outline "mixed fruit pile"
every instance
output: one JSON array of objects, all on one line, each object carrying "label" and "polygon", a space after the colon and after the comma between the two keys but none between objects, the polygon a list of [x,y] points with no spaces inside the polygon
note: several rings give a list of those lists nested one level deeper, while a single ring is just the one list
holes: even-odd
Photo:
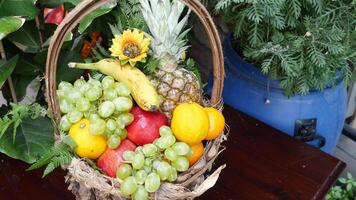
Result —
[{"label": "mixed fruit pile", "polygon": [[111,177],[117,177],[121,182],[120,190],[123,195],[130,196],[134,199],[148,199],[148,193],[152,193],[159,189],[161,181],[174,182],[177,178],[178,173],[186,171],[191,166],[196,163],[203,154],[204,150],[203,140],[213,140],[223,132],[225,122],[222,114],[214,108],[205,108],[196,103],[181,103],[174,109],[171,123],[166,115],[158,111],[153,112],[147,111],[136,105],[131,96],[131,88],[122,82],[117,82],[110,76],[106,76],[100,81],[91,77],[87,82],[82,78],[75,81],[73,85],[67,82],[61,82],[58,87],[57,93],[59,100],[60,109],[63,114],[60,123],[60,129],[68,134],[76,145],[74,151],[79,157],[97,160],[97,165],[103,173]]},{"label": "mixed fruit pile", "polygon": [[[184,12],[184,5],[178,1],[164,0],[160,1],[150,0],[140,0],[142,14],[151,33],[147,33],[137,29],[128,29],[114,36],[110,49],[111,57],[99,61],[95,63],[68,63],[71,68],[87,69],[99,71],[104,76],[90,76],[87,80],[80,78],[72,84],[68,82],[60,82],[58,86],[57,95],[62,116],[59,127],[62,132],[67,133],[69,137],[75,144],[74,151],[77,156],[95,161],[102,173],[110,177],[117,178],[121,184],[120,193],[133,199],[148,199],[149,193],[153,193],[158,190],[162,182],[175,182],[180,172],[185,172],[201,158],[204,152],[203,140],[212,140],[220,136],[226,123],[220,110],[210,107],[204,107],[200,105],[203,101],[202,88],[196,75],[182,66],[187,48],[185,37],[189,29],[182,31],[188,19],[189,12]],[[158,63],[156,70],[151,70],[150,74],[144,73],[137,67],[137,63],[146,63],[148,67],[152,61]],[[182,13],[186,13],[182,18]]]}]

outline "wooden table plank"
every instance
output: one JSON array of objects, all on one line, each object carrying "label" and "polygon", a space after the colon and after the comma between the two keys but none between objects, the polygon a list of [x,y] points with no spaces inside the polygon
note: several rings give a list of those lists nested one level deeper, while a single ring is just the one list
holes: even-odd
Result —
[{"label": "wooden table plank", "polygon": [[[227,166],[223,171],[215,187],[211,189],[199,199],[220,200],[236,199],[247,200],[263,200],[267,199],[280,200],[298,199],[302,200],[317,199],[321,199],[326,193],[339,175],[345,167],[344,163],[335,158],[291,138],[270,127],[263,124],[254,119],[238,112],[227,106],[224,112],[231,129],[229,139],[226,143],[227,148],[218,159],[215,167],[226,162]],[[56,170],[56,172],[43,179],[41,177],[41,171],[25,172],[28,165],[0,154],[0,199],[25,200],[39,199],[50,200],[71,200],[75,197],[65,188],[67,187],[64,183],[64,177],[65,173],[61,170]]]},{"label": "wooden table plank", "polygon": [[322,199],[345,167],[345,163],[319,150],[309,146],[286,135],[254,119],[235,111],[227,106],[224,112],[231,129],[231,133],[227,142],[227,149],[218,160],[216,166],[223,163],[227,163],[227,167],[222,173],[216,186],[201,197],[201,199],[241,199],[245,200],[278,199],[284,200],[295,199]]}]

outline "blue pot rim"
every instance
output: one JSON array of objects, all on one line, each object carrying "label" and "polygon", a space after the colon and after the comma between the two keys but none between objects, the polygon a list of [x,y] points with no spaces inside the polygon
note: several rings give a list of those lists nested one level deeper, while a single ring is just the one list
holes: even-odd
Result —
[{"label": "blue pot rim", "polygon": [[[235,50],[232,45],[233,37],[231,33],[229,37],[224,38],[223,47],[225,58],[225,62],[227,62],[227,66],[230,66],[229,63],[232,65],[231,70],[236,70],[239,76],[243,77],[243,78],[253,82],[264,87],[270,87],[268,88],[284,91],[280,87],[280,80],[274,80],[270,79],[267,75],[263,74],[261,70],[256,66],[244,60],[240,56]],[[340,71],[338,71],[335,78],[331,80],[329,86],[324,89],[329,89],[333,87],[333,85],[337,85],[342,84],[343,80],[343,73]],[[310,93],[321,92],[321,90],[313,89],[308,92]]]}]

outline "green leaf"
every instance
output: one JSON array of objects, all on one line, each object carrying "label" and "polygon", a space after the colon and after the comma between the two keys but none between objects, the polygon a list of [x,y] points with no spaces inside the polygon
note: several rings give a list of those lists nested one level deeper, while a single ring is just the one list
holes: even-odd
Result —
[{"label": "green leaf", "polygon": [[30,76],[32,77],[38,75],[42,75],[44,72],[44,65],[40,65],[34,62],[31,62],[21,57],[19,59],[13,72],[14,74],[24,76]]},{"label": "green leaf", "polygon": [[[64,42],[71,41],[73,38],[73,33],[70,32],[68,35],[67,34],[64,40]],[[52,37],[53,36],[50,37],[46,40],[42,46],[44,47],[48,47],[50,44]]]},{"label": "green leaf", "polygon": [[54,145],[54,131],[52,123],[49,118],[40,117],[34,120],[28,118],[23,120],[22,121],[17,130],[16,138],[15,139],[15,143],[13,143],[12,133],[14,128],[12,126],[8,129],[0,140],[0,152],[1,152],[13,158],[21,160],[28,163],[33,163],[46,152]]},{"label": "green leaf", "polygon": [[83,21],[81,21],[78,29],[79,33],[83,33],[89,26],[92,23],[94,19],[110,12],[117,4],[117,2],[115,1],[111,1],[111,2],[104,5],[98,9],[92,12],[88,15],[81,20]]},{"label": "green leaf", "polygon": [[83,61],[80,54],[78,50],[73,50],[63,49],[59,57],[58,69],[57,74],[57,80],[58,82],[63,81],[69,81],[69,82],[73,81],[83,73],[83,70],[76,69],[72,69],[68,67],[68,63],[71,62],[83,62]]},{"label": "green leaf", "polygon": [[25,19],[20,17],[14,16],[10,16],[12,17],[4,17],[0,18],[0,40],[1,40],[9,34],[16,31],[24,24],[25,20]]},{"label": "green leaf", "polygon": [[0,63],[0,88],[1,88],[8,77],[10,76],[14,69],[18,60],[18,56],[16,56],[5,62]]},{"label": "green leaf", "polygon": [[51,8],[59,6],[63,4],[64,3],[71,3],[72,5],[76,5],[80,3],[83,0],[39,0],[38,3],[39,3],[45,7],[49,7]]},{"label": "green leaf", "polygon": [[27,19],[33,19],[39,14],[39,10],[36,8],[35,4],[36,0],[0,0],[0,17],[9,16],[22,16],[26,18]]},{"label": "green leaf", "polygon": [[17,31],[9,35],[8,35],[7,39],[8,39],[15,45],[24,52],[29,53],[37,53],[40,49],[41,48],[39,36],[36,26],[34,22],[28,22],[30,23],[25,23],[23,27],[22,27]]},{"label": "green leaf", "polygon": [[21,103],[28,104],[34,103],[35,101],[41,86],[40,78],[35,76],[16,76],[17,79],[15,87],[15,92],[18,99]]}]

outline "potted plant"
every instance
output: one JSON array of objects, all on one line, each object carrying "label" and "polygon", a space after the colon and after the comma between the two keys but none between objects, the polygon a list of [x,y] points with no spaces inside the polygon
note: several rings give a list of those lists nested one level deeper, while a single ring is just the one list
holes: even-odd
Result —
[{"label": "potted plant", "polygon": [[336,144],[343,126],[346,107],[346,83],[350,82],[352,74],[352,67],[355,60],[356,33],[355,29],[356,21],[356,2],[351,0],[333,1],[310,0],[262,1],[240,0],[221,0],[215,2],[215,9],[224,13],[226,21],[233,33],[231,37],[225,39],[224,49],[227,74],[223,97],[225,102],[246,113],[284,132],[320,147],[327,152],[332,152]]}]

